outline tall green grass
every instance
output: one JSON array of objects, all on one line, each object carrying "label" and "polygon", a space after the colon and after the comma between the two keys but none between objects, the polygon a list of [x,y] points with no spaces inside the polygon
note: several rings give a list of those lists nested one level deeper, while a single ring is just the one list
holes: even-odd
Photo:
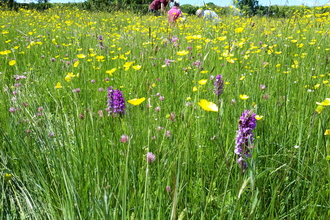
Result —
[{"label": "tall green grass", "polygon": [[[51,9],[46,12],[21,10],[17,12],[1,11],[0,78],[2,88],[0,93],[1,165],[1,189],[0,214],[2,219],[329,219],[329,139],[325,133],[329,126],[329,116],[327,107],[320,113],[316,112],[317,104],[329,97],[329,73],[328,16],[310,13],[286,19],[223,17],[221,23],[215,25],[192,17],[174,27],[168,27],[166,17],[141,16],[125,12],[111,13],[91,13],[77,10]],[[239,118],[244,110],[251,110],[264,117],[256,123],[254,146],[247,171],[243,173],[236,161],[237,157],[234,153],[236,132]],[[146,101],[136,106],[126,103],[126,115],[112,118],[106,111],[107,88],[111,86],[122,91],[126,100],[145,97]],[[225,84],[224,93],[219,97],[214,96],[212,76],[222,74]],[[218,112],[206,112],[197,104],[201,98],[210,101],[220,107]],[[149,151],[156,155],[154,163],[147,163],[146,155]],[[130,138],[127,143],[120,142],[123,134]],[[238,97],[243,94],[250,96],[245,101]],[[124,64],[135,61],[126,71]],[[204,86],[197,83],[202,79],[208,80]],[[111,75],[105,72],[113,68],[117,70]],[[103,36],[103,48],[97,38]],[[183,51],[189,51],[185,56],[177,55]],[[13,58],[17,64],[8,65]],[[175,61],[166,65],[166,59]],[[142,65],[141,69],[135,70],[136,65]],[[69,73],[74,76],[67,82]],[[17,75],[27,77],[17,80]],[[58,82],[63,87],[55,89]],[[82,53],[86,58],[77,58]]]}]

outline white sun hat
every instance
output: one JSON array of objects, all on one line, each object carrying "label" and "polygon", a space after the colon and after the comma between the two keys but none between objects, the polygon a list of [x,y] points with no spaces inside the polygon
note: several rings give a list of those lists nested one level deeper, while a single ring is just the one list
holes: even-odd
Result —
[{"label": "white sun hat", "polygon": [[196,11],[196,16],[198,17],[202,14],[203,10],[199,9]]}]

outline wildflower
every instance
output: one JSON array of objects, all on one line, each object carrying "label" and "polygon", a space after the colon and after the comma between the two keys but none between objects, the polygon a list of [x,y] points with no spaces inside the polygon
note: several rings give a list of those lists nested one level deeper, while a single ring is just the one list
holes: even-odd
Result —
[{"label": "wildflower", "polygon": [[245,158],[250,157],[251,157],[250,150],[252,149],[253,145],[254,135],[253,130],[256,126],[256,114],[251,111],[247,110],[245,110],[242,114],[239,121],[236,139],[236,146],[234,151],[239,157],[237,161],[237,162],[240,166],[244,172],[247,167],[246,163]]},{"label": "wildflower", "polygon": [[48,137],[54,137],[55,136],[54,132],[50,132],[48,135]]},{"label": "wildflower", "polygon": [[184,56],[188,54],[190,52],[188,51],[182,50],[184,51],[179,51],[178,50],[177,55]]},{"label": "wildflower", "polygon": [[138,70],[142,68],[142,66],[140,65],[131,66],[134,68],[132,69]]},{"label": "wildflower", "polygon": [[11,113],[13,113],[17,110],[13,107],[10,107],[9,112]]},{"label": "wildflower", "polygon": [[15,80],[17,81],[21,79],[26,79],[27,77],[23,75],[14,75]]},{"label": "wildflower", "polygon": [[268,93],[264,95],[263,98],[264,99],[268,99],[269,98],[269,94]]},{"label": "wildflower", "polygon": [[168,137],[171,137],[171,133],[168,129],[165,134],[167,138]]},{"label": "wildflower", "polygon": [[177,113],[171,113],[167,118],[172,121],[176,122],[175,118],[176,114]]},{"label": "wildflower", "polygon": [[207,79],[202,79],[197,82],[201,85],[205,85],[207,83]]},{"label": "wildflower", "polygon": [[144,102],[146,98],[142,97],[144,98],[137,99],[137,98],[129,100],[127,102],[133,105],[139,105],[143,102]]},{"label": "wildflower", "polygon": [[10,62],[9,60],[9,65],[12,66],[16,64],[16,60],[11,60]]},{"label": "wildflower", "polygon": [[242,33],[244,29],[243,27],[237,27],[239,28],[235,28],[234,32],[235,30],[235,33]]},{"label": "wildflower", "polygon": [[171,63],[176,61],[174,60],[165,59],[165,64],[166,66],[170,66],[170,62]]},{"label": "wildflower", "polygon": [[245,100],[249,98],[249,96],[248,96],[244,94],[239,96],[241,98],[239,99]]},{"label": "wildflower", "polygon": [[171,190],[170,186],[166,186],[166,190],[169,194]]},{"label": "wildflower", "polygon": [[265,116],[257,115],[255,116],[256,120],[260,120]]},{"label": "wildflower", "polygon": [[154,154],[152,152],[148,152],[146,155],[146,159],[148,163],[150,163],[154,162],[156,158]]},{"label": "wildflower", "polygon": [[77,67],[79,65],[79,61],[75,61],[73,65],[73,67]]},{"label": "wildflower", "polygon": [[60,83],[61,82],[58,82],[55,87],[55,89],[63,88]]},{"label": "wildflower", "polygon": [[327,129],[324,134],[324,135],[329,136],[330,134],[330,129]]},{"label": "wildflower", "polygon": [[209,111],[218,112],[218,108],[217,105],[204,99],[201,99],[199,103],[197,104],[200,106],[206,111]]},{"label": "wildflower", "polygon": [[80,88],[75,88],[77,89],[73,89],[72,92],[79,93],[81,91]]},{"label": "wildflower", "polygon": [[95,84],[93,83],[97,82],[93,79],[91,81],[91,83]]},{"label": "wildflower", "polygon": [[125,143],[129,141],[129,136],[127,135],[122,135],[120,141],[120,142]]},{"label": "wildflower", "polygon": [[180,39],[175,36],[171,38],[171,42],[175,43],[176,42]]},{"label": "wildflower", "polygon": [[77,57],[81,59],[85,58],[87,56],[83,54],[78,54]]},{"label": "wildflower", "polygon": [[267,87],[264,85],[260,85],[260,89],[263,90]]},{"label": "wildflower", "polygon": [[199,67],[202,63],[200,60],[197,60],[191,64],[194,66]]},{"label": "wildflower", "polygon": [[125,71],[128,71],[132,65],[135,61],[131,61],[133,62],[127,62],[122,66],[125,67]]},{"label": "wildflower", "polygon": [[330,104],[330,98],[326,98],[323,102],[319,103],[320,102],[316,102],[317,105],[325,106],[329,106]]},{"label": "wildflower", "polygon": [[104,47],[103,42],[103,36],[101,35],[99,35],[98,38],[100,46],[102,49]]},{"label": "wildflower", "polygon": [[222,78],[222,75],[220,74],[216,76],[214,84],[214,91],[215,95],[220,96],[223,92],[224,82]]},{"label": "wildflower", "polygon": [[111,76],[113,76],[113,73],[118,69],[116,68],[112,68],[111,70],[107,70],[106,73],[107,73]]},{"label": "wildflower", "polygon": [[108,96],[107,103],[108,109],[107,107],[108,115],[114,115],[118,114],[122,115],[125,114],[125,102],[121,91],[113,89],[113,87],[109,87],[108,90]]}]

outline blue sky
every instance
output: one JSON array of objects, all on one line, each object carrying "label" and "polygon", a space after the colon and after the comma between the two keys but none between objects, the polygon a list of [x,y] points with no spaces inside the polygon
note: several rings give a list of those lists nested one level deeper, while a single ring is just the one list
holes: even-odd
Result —
[{"label": "blue sky", "polygon": [[[259,5],[265,6],[274,5],[289,5],[287,6],[294,5],[318,6],[321,6],[326,4],[330,4],[330,0],[259,0]],[[212,2],[216,5],[221,6],[227,6],[232,5],[232,0],[204,0],[205,3]],[[201,5],[203,4],[203,0],[179,0],[181,5],[186,4],[197,5]],[[85,0],[50,0],[51,3],[55,3],[60,2],[64,3],[67,2],[80,2]],[[19,2],[28,1],[32,1],[30,0],[18,0]],[[152,1],[153,0],[149,0],[151,4]]]}]

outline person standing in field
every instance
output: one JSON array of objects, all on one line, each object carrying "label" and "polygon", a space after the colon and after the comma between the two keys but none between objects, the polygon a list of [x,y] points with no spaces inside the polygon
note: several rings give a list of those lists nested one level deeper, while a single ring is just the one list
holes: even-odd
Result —
[{"label": "person standing in field", "polygon": [[172,26],[174,26],[179,18],[181,15],[182,17],[182,11],[180,9],[180,3],[176,0],[175,0],[173,6],[168,12],[168,23]]},{"label": "person standing in field", "polygon": [[166,14],[165,8],[166,8],[169,3],[169,2],[173,2],[173,0],[153,0],[153,1],[149,6],[149,11],[153,12],[156,15],[160,15],[159,10],[158,12],[159,8],[163,14]]},{"label": "person standing in field", "polygon": [[206,10],[198,9],[196,12],[196,16],[199,17],[203,17],[205,21],[213,21],[215,24],[219,22],[220,20],[219,16],[213,11],[211,10]]}]

